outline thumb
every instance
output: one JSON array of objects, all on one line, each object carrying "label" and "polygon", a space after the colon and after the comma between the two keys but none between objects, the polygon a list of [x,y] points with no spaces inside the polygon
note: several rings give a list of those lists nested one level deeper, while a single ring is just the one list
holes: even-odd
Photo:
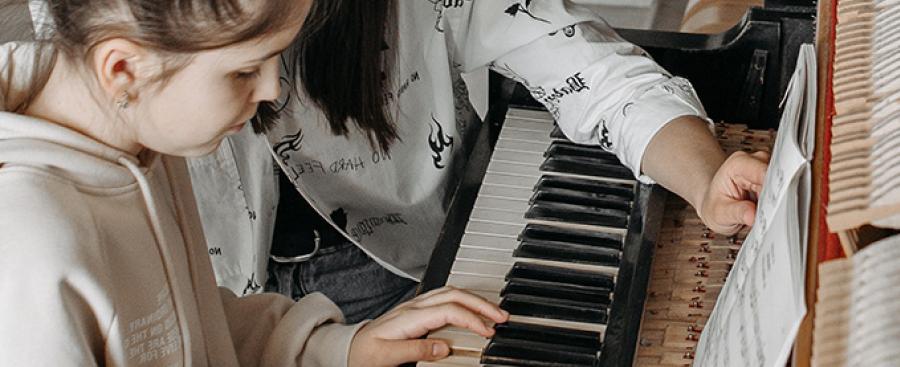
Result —
[{"label": "thumb", "polygon": [[435,339],[414,339],[410,340],[383,340],[384,348],[387,352],[382,356],[381,360],[385,365],[394,366],[410,362],[425,361],[435,361],[447,357],[450,352],[450,348],[446,341]]}]

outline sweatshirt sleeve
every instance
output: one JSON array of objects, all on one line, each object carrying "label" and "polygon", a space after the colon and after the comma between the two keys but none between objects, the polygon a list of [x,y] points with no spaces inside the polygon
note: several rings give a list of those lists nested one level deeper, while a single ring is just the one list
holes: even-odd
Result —
[{"label": "sweatshirt sleeve", "polygon": [[108,285],[103,270],[102,256],[96,247],[89,245],[98,241],[90,229],[73,222],[68,218],[90,218],[89,214],[69,201],[67,207],[60,201],[46,199],[53,196],[40,189],[49,183],[14,179],[15,174],[0,174],[0,253],[0,326],[0,366],[93,366],[103,363],[105,342],[112,320],[113,308],[106,290]]},{"label": "sweatshirt sleeve", "polygon": [[343,324],[343,316],[339,308],[321,293],[310,294],[295,302],[284,296],[270,293],[251,295],[239,298],[225,288],[219,288],[229,326],[241,366],[279,367],[284,366],[325,367],[346,366],[351,342],[355,334],[364,323],[349,325]]},{"label": "sweatshirt sleeve", "polygon": [[643,50],[619,37],[612,28],[588,7],[577,0],[508,1],[473,1],[469,7],[445,8],[443,13],[444,31],[450,31],[455,49],[450,54],[465,71],[487,65],[496,71],[523,84],[535,99],[543,104],[569,139],[577,143],[597,145],[613,153],[644,182],[652,182],[647,176],[641,176],[640,165],[643,154],[650,141],[663,126],[677,117],[686,116],[707,117],[690,83],[685,79],[674,77],[654,62]]}]

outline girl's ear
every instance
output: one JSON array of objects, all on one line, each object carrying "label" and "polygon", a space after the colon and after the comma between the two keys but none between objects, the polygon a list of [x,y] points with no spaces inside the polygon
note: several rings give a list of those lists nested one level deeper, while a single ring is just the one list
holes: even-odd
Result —
[{"label": "girl's ear", "polygon": [[148,63],[150,54],[146,49],[135,43],[121,38],[116,38],[99,43],[94,49],[91,66],[100,86],[107,97],[111,100],[121,99],[124,94],[127,99],[136,99],[137,85],[143,80],[139,79],[144,75],[148,75],[147,70],[142,70],[150,67]]}]

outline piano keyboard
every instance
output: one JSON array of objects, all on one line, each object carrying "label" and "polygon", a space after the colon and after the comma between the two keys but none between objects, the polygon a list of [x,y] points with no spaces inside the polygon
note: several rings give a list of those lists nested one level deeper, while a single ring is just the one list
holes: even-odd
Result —
[{"label": "piano keyboard", "polygon": [[[633,264],[635,255],[625,255],[629,237],[640,236],[642,208],[637,196],[647,196],[648,187],[634,181],[631,171],[621,165],[615,156],[599,148],[570,143],[555,127],[548,112],[510,109],[488,166],[446,284],[468,290],[496,303],[511,314],[509,322],[496,326],[495,337],[487,339],[463,329],[448,327],[432,333],[428,337],[448,340],[453,354],[445,360],[433,363],[421,362],[418,366],[599,366],[604,356],[604,338],[612,333],[621,338],[624,331],[608,332],[612,310],[627,308]],[[621,268],[625,256],[631,257],[627,269]]]}]

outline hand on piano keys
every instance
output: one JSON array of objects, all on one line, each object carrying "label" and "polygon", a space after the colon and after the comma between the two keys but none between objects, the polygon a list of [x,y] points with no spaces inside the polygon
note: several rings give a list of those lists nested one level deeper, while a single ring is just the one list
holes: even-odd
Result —
[{"label": "hand on piano keys", "polygon": [[428,292],[402,304],[380,317],[370,322],[359,330],[351,343],[349,361],[349,367],[368,367],[395,366],[409,362],[438,360],[446,357],[450,352],[450,348],[446,341],[438,339],[418,339],[431,331],[447,326],[468,330],[484,337],[494,336],[493,324],[506,322],[509,316],[508,312],[480,297],[469,292],[449,287],[445,287]]}]

